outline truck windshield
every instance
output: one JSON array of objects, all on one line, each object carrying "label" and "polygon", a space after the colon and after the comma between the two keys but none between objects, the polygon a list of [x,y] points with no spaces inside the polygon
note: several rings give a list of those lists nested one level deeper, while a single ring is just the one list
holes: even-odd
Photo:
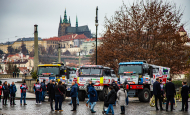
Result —
[{"label": "truck windshield", "polygon": [[42,75],[46,73],[50,73],[54,75],[59,75],[59,67],[49,66],[48,67],[44,66],[45,67],[39,67],[38,69],[38,73],[37,71],[38,75]]},{"label": "truck windshield", "polygon": [[101,75],[101,69],[97,68],[81,68],[80,71],[81,72],[80,75]]},{"label": "truck windshield", "polygon": [[118,74],[129,73],[143,74],[142,73],[142,65],[121,65],[119,66],[119,70]]}]

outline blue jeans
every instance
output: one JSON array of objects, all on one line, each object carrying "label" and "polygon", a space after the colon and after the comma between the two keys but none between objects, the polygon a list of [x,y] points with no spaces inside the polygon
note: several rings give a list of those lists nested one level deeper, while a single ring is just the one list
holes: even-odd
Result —
[{"label": "blue jeans", "polygon": [[113,104],[109,104],[108,108],[106,112],[106,114],[108,114],[111,108],[112,111],[112,114],[114,114]]},{"label": "blue jeans", "polygon": [[24,103],[26,103],[26,93],[21,93],[20,104],[22,104],[22,98],[24,98]]},{"label": "blue jeans", "polygon": [[85,102],[90,104],[91,107],[91,102],[89,102],[90,100],[90,94],[88,94],[88,98],[89,98],[87,102]]},{"label": "blue jeans", "polygon": [[38,103],[40,103],[41,99],[40,101],[40,96],[41,92],[37,91],[35,92],[36,96],[36,103],[40,102]]},{"label": "blue jeans", "polygon": [[126,100],[126,105],[128,105],[128,100],[129,102],[128,98],[128,94]]},{"label": "blue jeans", "polygon": [[91,110],[94,110],[94,106],[96,105],[96,102],[91,102]]},{"label": "blue jeans", "polygon": [[42,101],[44,101],[45,92],[47,91],[42,91],[41,100]]},{"label": "blue jeans", "polygon": [[[77,95],[76,100],[77,100],[77,104],[79,104],[79,100]],[[70,103],[71,105],[72,103],[72,98]]]},{"label": "blue jeans", "polygon": [[[55,110],[62,110],[62,106],[63,96],[59,95],[55,95]],[[58,101],[59,103],[59,109],[58,106]]]}]

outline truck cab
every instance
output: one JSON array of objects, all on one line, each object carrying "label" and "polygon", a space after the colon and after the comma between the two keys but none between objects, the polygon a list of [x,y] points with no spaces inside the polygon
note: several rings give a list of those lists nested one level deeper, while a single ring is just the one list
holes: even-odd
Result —
[{"label": "truck cab", "polygon": [[157,77],[158,77],[163,80],[163,83],[166,83],[166,80],[169,75],[170,68],[154,65],[146,63],[146,61],[135,61],[131,62],[123,62],[119,63],[119,68],[118,72],[120,84],[123,84],[126,79],[130,85],[129,89],[128,94],[130,97],[138,97],[141,102],[148,102],[150,99],[151,93],[153,90],[153,84],[155,81]]}]

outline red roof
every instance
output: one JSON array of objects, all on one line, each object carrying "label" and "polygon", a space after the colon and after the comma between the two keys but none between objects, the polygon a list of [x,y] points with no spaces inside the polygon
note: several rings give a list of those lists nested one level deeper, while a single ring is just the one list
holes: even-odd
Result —
[{"label": "red roof", "polygon": [[34,57],[30,57],[27,59],[34,59]]},{"label": "red roof", "polygon": [[54,41],[60,41],[61,38],[57,37],[51,37],[53,38],[43,39],[45,41],[51,41],[49,40]]},{"label": "red roof", "polygon": [[[8,55],[8,57],[11,57],[16,56],[21,57],[20,54],[16,53],[18,54],[12,55]],[[23,53],[23,57],[27,57],[24,55]]]},{"label": "red roof", "polygon": [[[96,39],[94,38],[90,38],[92,39],[86,39],[85,42],[91,41],[95,41]],[[97,38],[98,41],[99,40],[104,39],[102,38]]]}]

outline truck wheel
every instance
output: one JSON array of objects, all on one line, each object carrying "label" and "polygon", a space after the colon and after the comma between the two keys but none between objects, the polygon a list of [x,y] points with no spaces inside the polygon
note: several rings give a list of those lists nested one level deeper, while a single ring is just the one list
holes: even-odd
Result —
[{"label": "truck wheel", "polygon": [[80,101],[84,101],[85,99],[85,91],[78,91],[78,97]]},{"label": "truck wheel", "polygon": [[144,89],[140,91],[138,95],[139,101],[144,102],[149,102],[150,98],[150,90],[148,88],[144,88]]},{"label": "truck wheel", "polygon": [[99,91],[98,96],[100,101],[104,101],[105,97],[104,95],[104,91]]}]

